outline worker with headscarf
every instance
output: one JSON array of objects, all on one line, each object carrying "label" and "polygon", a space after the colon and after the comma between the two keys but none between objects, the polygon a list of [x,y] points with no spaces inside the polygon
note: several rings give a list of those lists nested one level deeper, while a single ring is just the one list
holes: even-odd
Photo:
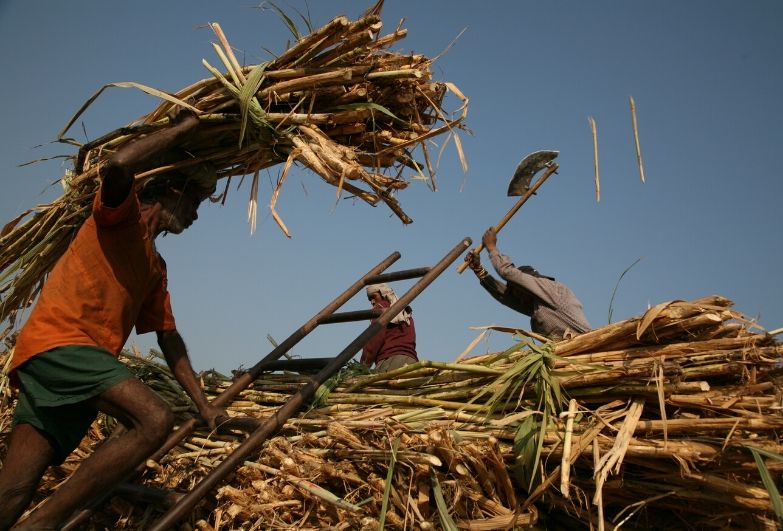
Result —
[{"label": "worker with headscarf", "polygon": [[[375,368],[380,372],[389,371],[417,361],[415,326],[410,305],[406,307],[394,317],[386,327],[375,335],[363,348],[361,362],[369,367],[375,364]],[[374,308],[384,310],[392,306],[398,299],[395,293],[386,283],[369,285],[366,290],[368,298]]]},{"label": "worker with headscarf", "polygon": [[540,274],[536,269],[530,266],[516,267],[508,256],[501,254],[497,247],[497,236],[494,229],[490,227],[483,235],[482,242],[487,250],[494,269],[506,283],[493,278],[481,264],[478,254],[471,251],[466,257],[466,261],[479,279],[483,288],[502,304],[530,317],[532,331],[553,340],[566,339],[591,330],[583,310],[582,304],[570,288],[551,277]]}]

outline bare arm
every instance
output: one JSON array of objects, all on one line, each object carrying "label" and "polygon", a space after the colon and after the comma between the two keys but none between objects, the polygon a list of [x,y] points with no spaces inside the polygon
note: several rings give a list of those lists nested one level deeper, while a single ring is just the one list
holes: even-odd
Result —
[{"label": "bare arm", "polygon": [[102,197],[105,205],[111,207],[119,206],[129,194],[132,188],[135,174],[151,168],[160,157],[181,143],[192,135],[199,126],[199,118],[190,111],[182,111],[172,118],[173,125],[143,136],[119,148],[115,154],[111,156],[102,169]]},{"label": "bare arm", "polygon": [[211,405],[204,394],[192,368],[184,341],[177,330],[157,332],[158,343],[169,367],[177,380],[193,401],[202,417],[206,420],[211,429],[215,429],[216,418],[220,416],[229,417],[224,409]]}]

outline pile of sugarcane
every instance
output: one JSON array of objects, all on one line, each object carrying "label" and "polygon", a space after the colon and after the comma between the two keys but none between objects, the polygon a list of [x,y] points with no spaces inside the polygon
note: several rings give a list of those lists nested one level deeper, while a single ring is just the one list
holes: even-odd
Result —
[{"label": "pile of sugarcane", "polygon": [[[452,363],[425,361],[379,375],[354,364],[321,388],[316,399],[195,510],[187,524],[202,529],[269,529],[287,527],[310,529],[378,529],[381,523],[391,529],[499,529],[532,525],[575,527],[774,529],[782,514],[783,502],[778,492],[783,454],[777,431],[783,429],[781,384],[783,345],[735,312],[726,298],[710,297],[690,302],[676,301],[655,306],[639,316],[558,343],[540,344],[522,338],[506,351],[482,355]],[[200,432],[193,435],[157,463],[150,462],[143,479],[148,485],[181,491],[189,490],[243,440],[243,434]],[[307,375],[276,373],[263,375],[228,408],[230,415],[266,418],[307,380]],[[124,360],[182,416],[192,412],[191,406],[164,366],[131,354]],[[94,517],[93,524],[139,529],[163,511],[116,498]],[[42,500],[113,427],[109,419],[101,419],[75,457],[49,475],[38,496]],[[208,395],[216,396],[231,383],[229,378],[212,371],[201,376]]]},{"label": "pile of sugarcane", "polygon": [[[403,223],[412,222],[394,195],[413,179],[423,179],[435,189],[435,158],[428,152],[427,141],[446,132],[453,139],[464,164],[457,131],[463,126],[468,102],[452,83],[432,81],[432,59],[420,54],[395,52],[389,48],[408,33],[401,26],[383,36],[379,2],[357,21],[340,16],[299,39],[276,59],[256,65],[240,65],[219,24],[211,24],[219,43],[213,45],[220,62],[218,67],[203,61],[211,76],[171,94],[136,83],[116,83],[105,86],[89,99],[60,134],[60,141],[79,147],[72,157],[73,167],[61,181],[66,192],[54,202],[31,209],[7,223],[0,233],[0,323],[12,318],[35,297],[43,280],[89,212],[98,183],[100,167],[117,149],[141,135],[169,126],[172,111],[181,106],[197,113],[205,127],[178,158],[136,176],[140,185],[169,173],[207,164],[225,181],[214,201],[225,201],[232,176],[252,176],[248,217],[254,230],[260,171],[284,162],[270,201],[271,215],[288,236],[288,230],[274,207],[289,169],[295,162],[308,168],[342,193],[374,205],[384,202]],[[164,100],[152,113],[83,145],[65,136],[71,126],[103,90],[111,86],[134,87]],[[456,95],[457,108],[449,112],[442,107],[448,91]]]}]

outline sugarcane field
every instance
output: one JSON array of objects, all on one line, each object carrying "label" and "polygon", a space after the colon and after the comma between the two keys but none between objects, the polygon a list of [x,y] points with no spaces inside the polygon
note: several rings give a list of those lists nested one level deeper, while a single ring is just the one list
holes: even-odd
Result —
[{"label": "sugarcane field", "polygon": [[537,530],[773,530],[783,528],[783,303],[778,205],[783,190],[776,154],[783,139],[779,23],[783,7],[772,0],[743,5],[722,0],[675,4],[557,3],[384,0],[320,2],[142,0],[128,4],[10,0],[0,7],[0,42],[7,76],[0,93],[7,105],[0,206],[0,530]]}]

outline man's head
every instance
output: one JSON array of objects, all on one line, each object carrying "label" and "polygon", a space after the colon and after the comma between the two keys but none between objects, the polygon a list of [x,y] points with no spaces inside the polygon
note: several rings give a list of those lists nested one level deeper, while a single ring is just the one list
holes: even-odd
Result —
[{"label": "man's head", "polygon": [[214,193],[217,175],[213,167],[208,164],[200,164],[196,166],[185,168],[152,178],[146,182],[138,192],[140,202],[147,204],[159,203],[161,207],[161,212],[159,226],[159,232],[167,232],[179,234],[191,225],[198,217],[197,210],[202,201]]},{"label": "man's head", "polygon": [[536,269],[531,266],[527,265],[523,265],[516,268],[521,272],[538,278],[545,278],[554,281],[555,279],[551,277],[540,274]]},{"label": "man's head", "polygon": [[367,285],[366,292],[369,300],[373,306],[377,306],[381,305],[381,301],[385,301],[390,304],[396,302],[397,297],[393,290],[385,283],[378,284]]},{"label": "man's head", "polygon": [[[378,284],[372,284],[367,286],[366,291],[369,300],[374,308],[385,308],[393,305],[399,300],[393,289],[383,282]],[[401,312],[391,319],[391,324],[397,324],[403,322],[410,324],[410,319],[412,312],[411,306],[406,306]]]},{"label": "man's head", "polygon": [[165,192],[159,195],[156,201],[161,207],[157,231],[158,233],[163,232],[178,234],[182,232],[186,229],[198,218],[197,210],[202,200],[192,187],[185,187],[182,191],[170,186]]}]

